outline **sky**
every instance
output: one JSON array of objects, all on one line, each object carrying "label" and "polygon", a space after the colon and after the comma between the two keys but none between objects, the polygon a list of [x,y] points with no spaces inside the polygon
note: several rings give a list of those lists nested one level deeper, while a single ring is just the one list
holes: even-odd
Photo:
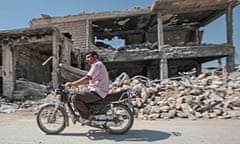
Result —
[{"label": "sky", "polygon": [[[100,12],[104,12],[130,9],[135,7],[139,7],[144,8],[152,5],[155,0],[1,0],[0,5],[0,31],[16,29],[21,28],[29,28],[29,21],[34,18],[39,18],[41,14],[46,14],[52,16],[59,16],[76,15],[82,13]],[[218,19],[212,23],[202,29],[204,30],[204,34],[202,42],[205,43],[218,43],[216,44],[226,43],[226,29],[225,16],[223,16]],[[240,65],[240,5],[235,7],[233,11],[233,40],[236,52],[235,57],[235,63]],[[225,61],[223,58],[223,64]],[[213,64],[216,62],[212,62]]]}]

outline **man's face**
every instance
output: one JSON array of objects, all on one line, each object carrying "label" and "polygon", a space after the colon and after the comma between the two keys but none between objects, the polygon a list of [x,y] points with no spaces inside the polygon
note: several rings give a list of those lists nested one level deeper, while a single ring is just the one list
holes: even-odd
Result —
[{"label": "man's face", "polygon": [[86,55],[86,62],[90,65],[96,60],[96,56],[91,55],[93,54],[90,54]]}]

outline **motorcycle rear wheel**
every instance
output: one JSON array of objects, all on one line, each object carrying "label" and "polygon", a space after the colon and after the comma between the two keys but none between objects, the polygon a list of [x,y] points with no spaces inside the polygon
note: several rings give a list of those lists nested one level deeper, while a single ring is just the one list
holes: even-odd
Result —
[{"label": "motorcycle rear wheel", "polygon": [[41,130],[47,134],[57,134],[64,130],[66,126],[66,122],[67,118],[65,112],[65,111],[62,107],[58,107],[54,115],[55,107],[55,105],[54,104],[50,104],[45,106],[40,109],[37,115],[37,122],[38,126]]},{"label": "motorcycle rear wheel", "polygon": [[[134,121],[134,115],[130,109],[125,105],[121,104],[115,104],[114,107],[115,115],[116,113],[117,117],[115,117],[113,121],[108,121],[106,125],[107,126],[105,126],[109,133],[114,134],[123,134],[129,131],[129,130],[132,126]],[[109,106],[105,111],[106,115],[113,115],[113,113]]]}]

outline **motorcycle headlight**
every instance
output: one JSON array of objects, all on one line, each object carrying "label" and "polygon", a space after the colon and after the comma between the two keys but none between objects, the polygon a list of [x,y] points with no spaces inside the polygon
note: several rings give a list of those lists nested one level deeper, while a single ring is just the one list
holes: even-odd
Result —
[{"label": "motorcycle headlight", "polygon": [[57,99],[61,101],[62,101],[62,96],[59,90],[55,89],[52,93],[56,98]]},{"label": "motorcycle headlight", "polygon": [[56,98],[60,101],[62,101],[62,96],[60,95],[56,95]]}]

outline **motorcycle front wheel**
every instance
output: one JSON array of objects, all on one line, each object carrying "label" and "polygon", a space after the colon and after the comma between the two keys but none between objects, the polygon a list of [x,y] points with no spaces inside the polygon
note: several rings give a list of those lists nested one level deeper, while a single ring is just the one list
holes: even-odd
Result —
[{"label": "motorcycle front wheel", "polygon": [[37,122],[38,126],[41,130],[47,134],[57,134],[64,130],[64,129],[66,126],[66,121],[67,119],[65,111],[62,107],[59,107],[56,109],[54,104],[49,104],[44,106],[39,110],[39,111],[37,115]]},{"label": "motorcycle front wheel", "polygon": [[134,115],[130,109],[126,105],[120,104],[115,104],[113,108],[115,110],[113,110],[109,107],[108,107],[105,112],[107,114],[105,115],[114,116],[113,120],[107,122],[105,128],[110,132],[108,133],[115,134],[123,134],[127,132],[132,127],[134,120]]}]

